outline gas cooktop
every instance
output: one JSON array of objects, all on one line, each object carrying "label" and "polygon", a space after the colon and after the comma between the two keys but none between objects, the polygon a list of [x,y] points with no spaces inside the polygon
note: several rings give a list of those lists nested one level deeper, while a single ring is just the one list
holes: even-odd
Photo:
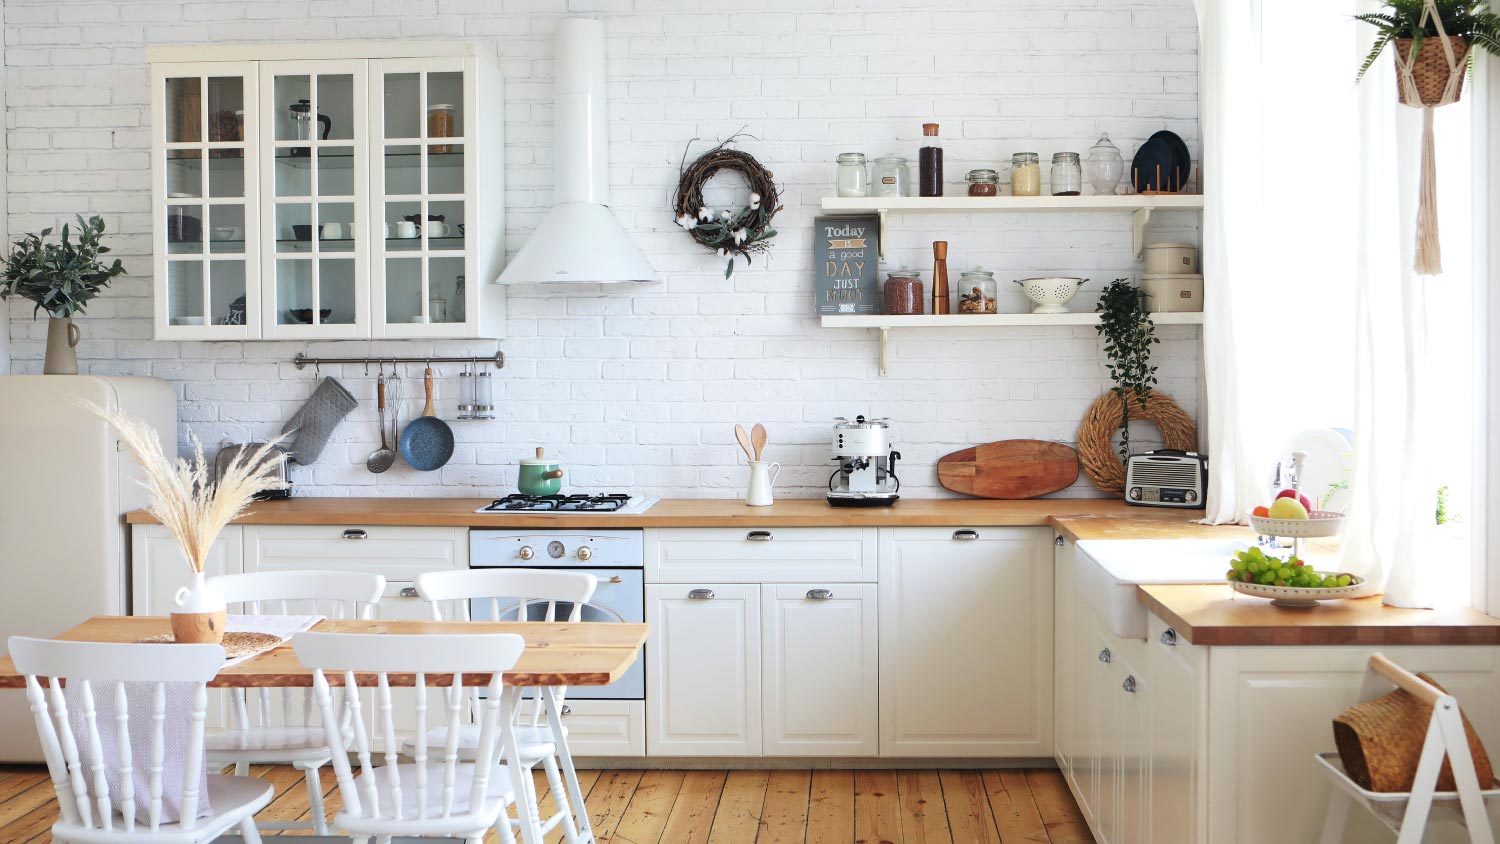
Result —
[{"label": "gas cooktop", "polygon": [[514,494],[493,501],[488,505],[475,511],[481,513],[517,512],[523,513],[590,514],[638,514],[644,512],[660,500],[655,498],[617,494],[585,494],[534,496]]}]

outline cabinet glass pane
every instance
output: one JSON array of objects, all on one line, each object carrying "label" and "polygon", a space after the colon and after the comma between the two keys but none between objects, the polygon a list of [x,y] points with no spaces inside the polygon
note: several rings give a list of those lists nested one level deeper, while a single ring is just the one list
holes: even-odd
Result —
[{"label": "cabinet glass pane", "polygon": [[416,138],[421,136],[420,115],[420,78],[418,73],[391,73],[385,75],[384,88],[385,138]]},{"label": "cabinet glass pane", "polygon": [[[209,116],[208,125],[208,140],[212,142],[243,142],[243,123],[245,106],[243,80],[239,77],[209,77],[208,82]],[[243,151],[235,149],[212,150],[209,157],[243,157]]]},{"label": "cabinet glass pane", "polygon": [[294,204],[280,204],[276,206],[276,235],[278,252],[300,252],[311,251],[312,227],[311,205],[303,203]]},{"label": "cabinet glass pane", "polygon": [[244,205],[215,205],[210,207],[209,250],[215,253],[244,253],[245,222]]},{"label": "cabinet glass pane", "polygon": [[325,197],[351,197],[355,194],[354,179],[354,147],[323,147],[318,150],[318,195]]},{"label": "cabinet glass pane", "polygon": [[[426,126],[426,137],[433,139],[463,136],[463,72],[432,72],[427,75],[428,87]],[[446,152],[440,146],[434,148],[434,152]]]},{"label": "cabinet glass pane", "polygon": [[312,324],[312,259],[295,259],[283,258],[276,261],[276,279],[277,323],[284,325],[301,325]]},{"label": "cabinet glass pane", "polygon": [[[311,195],[311,162],[304,148],[281,148],[276,150],[274,161],[275,192],[277,196],[296,197]],[[293,153],[304,153],[299,156]]]},{"label": "cabinet glass pane", "polygon": [[[314,127],[319,123],[311,112],[311,99],[310,78],[305,75],[292,76],[276,76],[273,83],[273,106],[274,138],[279,141],[306,140],[314,137]],[[306,148],[300,148],[298,154],[307,155]]]},{"label": "cabinet glass pane", "polygon": [[423,322],[422,305],[421,259],[403,258],[389,258],[386,262],[386,320],[387,324]]},{"label": "cabinet glass pane", "polygon": [[245,262],[241,260],[211,260],[209,264],[209,279],[210,299],[209,318],[214,325],[244,325],[246,278]]},{"label": "cabinet glass pane", "polygon": [[407,145],[398,145],[386,147],[384,167],[385,193],[391,196],[409,196],[421,194],[420,147]]},{"label": "cabinet glass pane", "polygon": [[232,150],[216,149],[210,151],[208,178],[210,196],[236,198],[244,196],[244,161],[242,157],[223,157],[218,154],[231,152],[242,154],[242,150]]},{"label": "cabinet glass pane", "polygon": [[464,261],[462,257],[430,257],[428,271],[428,314],[430,322],[439,323],[463,322],[464,318],[461,283],[464,273]]},{"label": "cabinet glass pane", "polygon": [[167,267],[167,289],[169,321],[171,325],[203,325],[205,321],[203,294],[203,264],[198,261],[169,261]]},{"label": "cabinet glass pane", "polygon": [[[202,142],[202,96],[200,79],[196,77],[170,78],[165,81],[165,140],[169,143]],[[199,157],[202,153],[190,151],[194,157]]]},{"label": "cabinet glass pane", "polygon": [[201,154],[199,150],[166,150],[166,187],[170,198],[196,198],[202,196],[202,178],[203,172]]},{"label": "cabinet glass pane", "polygon": [[429,220],[423,232],[427,239],[429,250],[458,250],[463,248],[464,216],[464,203],[460,201],[435,201],[428,204]]},{"label": "cabinet glass pane", "polygon": [[354,205],[350,203],[323,203],[318,206],[319,222],[319,250],[323,252],[353,252],[356,233],[354,229]]},{"label": "cabinet glass pane", "polygon": [[354,80],[351,74],[325,74],[317,76],[316,102],[319,127],[316,137],[325,139],[348,140],[353,139],[354,119]]},{"label": "cabinet glass pane", "polygon": [[462,144],[445,145],[451,149],[447,152],[438,152],[438,146],[430,146],[428,160],[428,194],[447,194],[460,195],[464,193],[464,148]]},{"label": "cabinet glass pane", "polygon": [[385,223],[390,227],[391,235],[386,241],[386,250],[391,251],[406,251],[419,250],[421,246],[420,216],[421,204],[417,202],[387,202],[386,206]]},{"label": "cabinet glass pane", "polygon": [[202,239],[203,233],[203,207],[199,205],[169,205],[167,209],[166,228],[169,254],[180,254],[201,253],[203,249]]},{"label": "cabinet glass pane", "polygon": [[322,310],[332,310],[329,316],[321,319],[321,322],[331,324],[350,324],[354,323],[355,299],[355,285],[354,260],[346,258],[324,258],[319,260],[319,273],[318,286]]}]

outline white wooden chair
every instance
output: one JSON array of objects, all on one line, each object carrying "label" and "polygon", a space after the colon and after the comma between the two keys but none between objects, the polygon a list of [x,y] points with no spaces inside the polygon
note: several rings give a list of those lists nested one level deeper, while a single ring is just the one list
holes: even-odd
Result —
[{"label": "white wooden chair", "polygon": [[[253,816],[273,799],[270,783],[247,777],[207,775],[206,798],[214,814],[199,818],[199,782],[203,775],[204,723],[207,706],[206,683],[224,666],[225,651],[217,645],[154,645],[69,642],[13,637],[7,643],[17,671],[26,676],[27,693],[58,802],[59,819],[52,829],[53,841],[83,844],[120,844],[125,841],[158,844],[191,844],[212,841],[236,826],[248,844],[260,844]],[[191,684],[190,718],[186,726],[173,725],[173,736],[186,732],[185,746],[168,748],[166,716],[168,684]],[[145,795],[148,808],[144,817],[137,817],[138,753],[131,741],[147,732],[140,722],[150,718],[150,757]],[[151,709],[131,712],[126,684],[149,684]],[[164,795],[181,796],[181,821],[161,823]],[[182,753],[182,782],[166,782],[163,773],[171,754]],[[110,712],[95,711],[95,694],[109,686],[114,703]],[[68,696],[82,699],[81,713],[68,713]],[[119,793],[111,797],[107,771],[118,775]],[[73,732],[79,714],[87,727],[85,735]],[[85,771],[79,747],[84,748],[90,761]],[[114,739],[106,740],[109,729],[113,721]],[[70,694],[64,694],[62,679],[70,685]]]},{"label": "white wooden chair", "polygon": [[[504,844],[515,842],[505,809],[517,801],[516,778],[529,782],[532,773],[517,755],[512,724],[502,717],[502,673],[514,666],[525,647],[523,638],[514,634],[396,635],[301,633],[292,639],[300,663],[314,670],[314,690],[326,724],[332,724],[329,747],[343,805],[334,822],[351,835],[353,844],[366,844],[371,836],[383,841],[392,836],[437,835],[465,838],[468,844],[481,844],[486,831],[493,827]],[[349,722],[353,735],[346,735],[337,719],[330,675],[349,688],[358,674],[376,674],[375,734],[384,741],[383,765],[375,767],[370,735],[359,712],[359,695],[345,695],[355,712]],[[415,674],[413,693],[417,718],[416,744],[409,764],[398,760],[390,674]],[[476,751],[466,760],[458,753],[459,733],[464,724],[463,675],[488,675],[487,695],[479,717],[480,737]],[[427,693],[429,677],[435,688],[446,688],[446,724],[436,745],[428,745]],[[357,777],[340,748],[353,745],[360,766]],[[532,803],[519,807],[523,817],[536,818],[538,808]],[[537,830],[543,835],[557,825],[555,820]],[[502,753],[511,760],[506,768],[500,765]]]},{"label": "white wooden chair", "polygon": [[[266,822],[266,829],[297,829],[310,827],[317,835],[328,835],[319,769],[330,761],[328,743],[309,689],[263,689],[231,689],[231,729],[210,731],[206,737],[208,764],[220,767],[233,763],[237,775],[246,775],[251,764],[291,765],[303,773],[310,805],[311,824],[296,822]],[[283,571],[226,575],[210,579],[210,584],[220,592],[227,604],[248,615],[321,615],[335,619],[369,619],[384,590],[386,581],[382,575],[328,571]]]},{"label": "white wooden chair", "polygon": [[[592,598],[598,579],[589,573],[534,569],[485,569],[428,572],[417,576],[415,583],[419,596],[430,603],[434,620],[444,620],[443,605],[452,607],[450,620],[473,620],[473,604],[477,602],[489,620],[526,622],[532,620],[534,607],[542,610],[538,620],[580,622],[583,607]],[[560,771],[556,740],[549,725],[543,722],[543,701],[537,694],[527,721],[515,723],[517,746],[523,759],[541,759],[559,816],[565,817],[564,830],[569,844],[577,840],[579,828],[589,829],[588,818],[574,819],[570,805],[582,805],[582,791],[570,762],[564,761],[565,772]],[[460,732],[460,753],[471,753],[478,744],[479,729],[472,723]],[[470,713],[477,713],[480,705],[477,690],[470,690]],[[533,782],[521,783],[529,799],[536,801]],[[567,690],[559,688],[557,704],[561,708]],[[559,605],[564,605],[565,618],[558,619]]]}]

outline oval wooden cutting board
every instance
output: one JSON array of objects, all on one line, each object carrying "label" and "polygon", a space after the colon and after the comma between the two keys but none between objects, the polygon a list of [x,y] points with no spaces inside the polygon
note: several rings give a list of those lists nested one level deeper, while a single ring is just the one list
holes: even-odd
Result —
[{"label": "oval wooden cutting board", "polygon": [[1059,443],[1037,440],[1006,440],[971,447],[943,456],[938,463],[938,478],[941,485],[950,491],[983,498],[1000,499],[1022,499],[1035,497],[1064,489],[1076,482],[1079,472],[1078,456],[1074,448]]}]

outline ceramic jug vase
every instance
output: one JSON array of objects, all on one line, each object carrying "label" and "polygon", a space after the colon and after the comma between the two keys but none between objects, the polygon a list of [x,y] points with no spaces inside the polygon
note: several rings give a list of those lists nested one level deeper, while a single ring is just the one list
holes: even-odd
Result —
[{"label": "ceramic jug vase", "polygon": [[768,506],[774,503],[772,488],[780,469],[779,463],[764,461],[750,461],[750,481],[746,496],[746,504],[752,506]]},{"label": "ceramic jug vase", "polygon": [[175,608],[170,615],[171,628],[176,642],[195,644],[220,644],[223,638],[226,620],[226,606],[221,594],[206,582],[203,572],[195,572],[189,585],[179,589],[174,597]]},{"label": "ceramic jug vase", "polygon": [[49,320],[43,374],[76,375],[78,371],[76,348],[81,338],[80,329],[68,318],[51,317]]}]

